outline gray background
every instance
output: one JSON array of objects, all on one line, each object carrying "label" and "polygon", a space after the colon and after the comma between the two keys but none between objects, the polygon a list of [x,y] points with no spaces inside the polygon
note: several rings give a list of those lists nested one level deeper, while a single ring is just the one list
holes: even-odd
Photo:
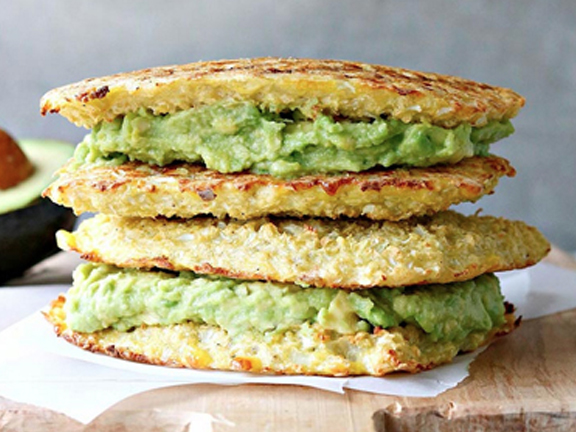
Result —
[{"label": "gray background", "polygon": [[159,65],[214,59],[259,56],[288,56],[351,59],[457,75],[514,89],[526,97],[527,105],[514,122],[517,133],[492,147],[493,152],[509,159],[518,170],[517,178],[503,180],[495,194],[463,209],[468,212],[480,206],[488,213],[524,220],[539,227],[553,242],[569,250],[576,250],[576,192],[575,181],[576,151],[573,137],[576,133],[576,4],[573,0],[463,1],[301,0],[158,1],[102,0],[93,2],[76,0],[20,0],[15,2],[2,1],[0,12],[0,126],[20,137],[51,137],[79,142],[86,131],[77,128],[58,116],[41,118],[38,113],[38,100],[48,89],[89,77]]}]

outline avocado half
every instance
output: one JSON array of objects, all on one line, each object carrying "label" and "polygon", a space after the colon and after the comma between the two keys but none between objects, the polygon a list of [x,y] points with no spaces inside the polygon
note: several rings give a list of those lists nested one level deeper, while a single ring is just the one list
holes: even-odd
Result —
[{"label": "avocado half", "polygon": [[31,176],[14,187],[0,191],[0,284],[14,277],[21,275],[25,270],[58,251],[55,239],[55,232],[62,228],[71,230],[75,221],[75,216],[71,210],[54,204],[50,201],[40,197],[41,193],[51,182],[53,174],[72,156],[74,148],[71,144],[59,141],[35,139],[36,140],[20,140],[18,144],[34,166],[35,170]]}]

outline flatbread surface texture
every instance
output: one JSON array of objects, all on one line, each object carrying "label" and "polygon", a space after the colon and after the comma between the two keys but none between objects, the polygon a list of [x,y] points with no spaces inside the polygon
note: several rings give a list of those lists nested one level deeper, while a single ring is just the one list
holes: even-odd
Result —
[{"label": "flatbread surface texture", "polygon": [[159,67],[86,80],[49,91],[41,100],[41,113],[59,113],[77,125],[90,128],[103,121],[110,121],[119,116],[144,108],[158,114],[172,113],[197,106],[225,102],[250,101],[262,108],[274,111],[301,109],[306,112],[322,112],[354,119],[361,119],[387,116],[407,122],[426,122],[445,127],[453,127],[465,122],[479,127],[493,120],[513,118],[524,104],[524,98],[511,90],[450,76],[391,67],[346,61],[281,58],[258,58],[254,59],[226,60],[192,63],[184,65]]},{"label": "flatbread surface texture", "polygon": [[396,222],[374,222],[363,219],[322,220],[318,219],[261,218],[247,221],[221,220],[200,217],[188,220],[168,219],[126,218],[100,214],[83,222],[75,232],[57,232],[58,245],[63,249],[77,251],[86,259],[128,268],[154,268],[210,274],[241,279],[264,280],[322,287],[357,289],[377,287],[393,287],[432,283],[447,283],[471,279],[484,273],[523,268],[534,264],[549,252],[549,244],[538,230],[523,223],[489,216],[465,216],[448,210],[431,216]]},{"label": "flatbread surface texture", "polygon": [[515,170],[505,159],[494,156],[468,158],[455,165],[446,165],[424,168],[375,169],[361,173],[328,175],[310,175],[294,179],[280,179],[272,176],[247,173],[224,174],[193,164],[173,164],[166,167],[159,167],[131,161],[118,166],[89,166],[72,169],[65,167],[60,171],[58,179],[43,193],[53,201],[74,209],[75,213],[95,212],[130,217],[170,217],[189,218],[199,215],[211,215],[220,218],[230,217],[243,220],[270,215],[298,217],[308,216],[334,218],[343,217],[365,217],[376,220],[401,220],[416,215],[427,215],[446,209],[452,205],[467,201],[472,202],[493,191],[502,176],[515,176]]}]

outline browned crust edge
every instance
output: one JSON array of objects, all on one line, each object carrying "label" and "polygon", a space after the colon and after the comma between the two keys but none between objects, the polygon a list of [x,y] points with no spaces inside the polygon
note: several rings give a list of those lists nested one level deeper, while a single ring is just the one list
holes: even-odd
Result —
[{"label": "browned crust edge", "polygon": [[[517,173],[506,159],[495,156],[467,158],[455,165],[442,165],[426,168],[373,169],[365,172],[328,175],[309,175],[294,179],[281,179],[266,175],[258,175],[247,173],[222,174],[195,164],[174,164],[164,167],[157,167],[131,161],[118,167],[93,167],[70,172],[65,167],[61,173],[61,177],[44,191],[43,196],[48,197],[63,205],[73,205],[66,200],[68,189],[80,185],[89,193],[98,194],[112,193],[124,187],[141,196],[161,193],[154,184],[145,182],[149,178],[171,179],[177,182],[179,188],[175,193],[180,196],[197,195],[200,199],[194,211],[186,210],[192,214],[181,214],[177,211],[166,216],[190,217],[201,214],[213,214],[217,217],[223,217],[222,213],[238,219],[245,219],[273,214],[283,216],[313,216],[335,218],[340,216],[355,217],[361,216],[376,220],[400,220],[410,216],[445,210],[451,205],[466,201],[474,201],[492,192],[501,176],[513,177]],[[384,203],[387,196],[396,197],[402,194],[406,200],[415,199],[422,190],[439,194],[443,185],[450,188],[453,198],[421,203],[421,211],[399,212],[389,207],[379,208],[379,201]],[[250,209],[227,208],[228,204],[220,195],[240,198],[243,194],[258,193],[262,190],[282,191],[273,207],[281,209],[274,211],[268,201],[262,201],[263,211],[254,206]],[[327,199],[324,205],[303,208],[293,203],[293,197],[316,188],[320,191],[319,199],[324,195]],[[332,203],[327,197],[337,197],[347,193],[375,193],[359,200],[358,205],[347,205],[345,200]],[[152,217],[164,215],[160,213],[145,216]],[[367,206],[374,206],[374,210],[367,210]],[[90,211],[99,211],[96,207]]]},{"label": "browned crust edge", "polygon": [[[163,256],[140,259],[128,259],[121,262],[109,262],[94,251],[84,252],[74,247],[68,247],[69,250],[80,254],[81,259],[96,263],[108,264],[123,268],[137,268],[146,270],[157,269],[172,271],[191,271],[195,273],[242,280],[254,280],[285,283],[297,283],[291,280],[279,281],[277,278],[258,273],[246,272],[213,266],[209,263],[204,263],[190,267],[174,266],[167,257]],[[496,265],[479,269],[477,265],[472,265],[464,270],[456,273],[451,273],[452,277],[447,280],[429,280],[425,279],[410,285],[418,286],[431,284],[459,282],[469,280],[482,274],[524,269],[536,264],[541,260],[536,259],[525,261],[521,263],[515,262],[508,265]],[[350,283],[343,286],[342,283],[336,284],[326,279],[301,273],[298,282],[317,287],[336,289],[347,289],[352,290],[369,289],[374,286]],[[393,289],[405,284],[385,285],[379,287]],[[545,254],[551,250],[549,246]]]},{"label": "browned crust edge", "polygon": [[[459,175],[463,177],[458,183],[458,187],[466,188],[472,194],[478,194],[480,187],[477,181],[468,181],[461,172],[465,169],[485,170],[484,178],[495,176],[515,177],[516,171],[506,159],[495,156],[467,158],[456,165],[440,165],[424,168],[404,168],[388,169],[378,168],[356,173],[307,175],[293,179],[283,179],[264,174],[236,173],[223,174],[196,164],[177,163],[162,167],[148,165],[141,162],[127,162],[120,167],[128,172],[124,178],[113,177],[92,186],[101,192],[120,187],[133,179],[144,178],[151,174],[137,171],[139,167],[147,165],[153,175],[158,175],[179,178],[180,191],[191,191],[199,195],[204,201],[213,200],[218,189],[224,184],[232,184],[240,191],[247,191],[260,186],[274,186],[292,190],[296,192],[319,187],[328,195],[335,195],[342,186],[353,185],[363,192],[368,191],[380,191],[385,188],[392,188],[406,190],[434,189],[432,180],[436,176]],[[202,180],[198,181],[195,175],[202,175]],[[49,189],[44,195],[49,195]],[[106,167],[97,169],[111,169]]]}]

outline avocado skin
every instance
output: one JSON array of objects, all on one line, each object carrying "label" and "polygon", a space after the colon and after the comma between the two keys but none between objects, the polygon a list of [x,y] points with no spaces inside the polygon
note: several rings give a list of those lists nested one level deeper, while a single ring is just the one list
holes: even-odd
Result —
[{"label": "avocado skin", "polygon": [[60,229],[72,229],[76,218],[71,210],[54,204],[47,199],[39,199],[30,205],[20,209],[0,215],[0,285],[8,280],[21,275],[26,270],[35,264],[59,251],[55,238],[56,231]]}]

